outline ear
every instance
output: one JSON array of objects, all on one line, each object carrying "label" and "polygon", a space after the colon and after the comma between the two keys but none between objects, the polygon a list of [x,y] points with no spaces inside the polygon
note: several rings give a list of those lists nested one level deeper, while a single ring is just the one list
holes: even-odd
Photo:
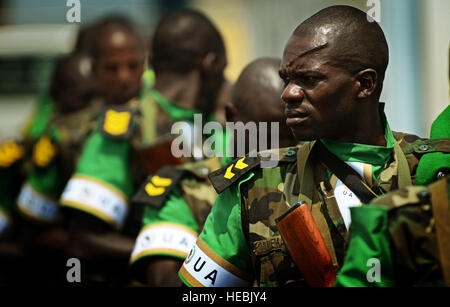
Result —
[{"label": "ear", "polygon": [[203,58],[201,61],[201,64],[202,70],[207,72],[212,70],[216,61],[217,57],[216,53],[212,52],[208,52]]},{"label": "ear", "polygon": [[227,103],[225,107],[225,114],[226,120],[227,122],[231,122],[233,123],[237,121],[238,113],[238,112],[235,106],[231,103]]},{"label": "ear", "polygon": [[358,83],[359,87],[358,91],[357,96],[360,99],[364,99],[370,97],[375,91],[378,85],[378,77],[377,72],[373,69],[366,69],[364,70],[359,72],[355,77]]}]

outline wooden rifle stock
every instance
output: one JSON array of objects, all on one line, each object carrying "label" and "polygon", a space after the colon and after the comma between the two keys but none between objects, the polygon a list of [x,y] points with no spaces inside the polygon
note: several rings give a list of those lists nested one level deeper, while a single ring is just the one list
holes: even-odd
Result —
[{"label": "wooden rifle stock", "polygon": [[283,215],[276,220],[279,231],[288,250],[293,259],[309,286],[314,287],[331,287],[334,283],[336,276],[331,257],[324,240],[308,206],[304,201],[296,205]]}]

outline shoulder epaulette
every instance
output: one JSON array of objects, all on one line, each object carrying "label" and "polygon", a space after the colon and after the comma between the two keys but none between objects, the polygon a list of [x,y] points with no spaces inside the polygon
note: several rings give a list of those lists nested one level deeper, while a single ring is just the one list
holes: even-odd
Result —
[{"label": "shoulder epaulette", "polygon": [[44,168],[48,167],[55,158],[58,152],[58,147],[53,141],[49,134],[43,134],[37,141],[33,146],[32,151],[32,160],[35,166],[40,168]]},{"label": "shoulder epaulette", "polygon": [[444,138],[440,139],[419,139],[413,142],[406,145],[402,149],[405,154],[417,153],[418,154],[425,154],[437,152],[450,153],[450,138]]},{"label": "shoulder epaulette", "polygon": [[[282,162],[291,162],[296,160],[297,148],[293,147],[294,148],[286,148],[262,151],[258,153],[257,157],[251,157],[237,158],[230,164],[210,174],[209,178],[217,193],[221,193],[226,189],[242,178],[246,174],[257,167],[265,168],[265,162],[277,162],[275,164]],[[267,167],[276,167],[276,165],[269,166],[271,163],[267,163]]]},{"label": "shoulder epaulette", "polygon": [[132,135],[134,124],[134,118],[137,113],[137,109],[127,106],[116,106],[114,107],[110,107],[106,109],[100,123],[100,132],[104,135],[110,138],[117,139],[128,139]]},{"label": "shoulder epaulette", "polygon": [[173,189],[177,184],[183,176],[184,170],[180,168],[169,166],[161,168],[156,175],[149,176],[147,180],[143,183],[137,193],[133,196],[132,202],[148,206],[159,209],[164,205]]},{"label": "shoulder epaulette", "polygon": [[11,139],[7,139],[9,140],[6,140],[0,144],[0,168],[7,168],[13,165],[24,157],[25,153],[25,149],[23,145]]}]

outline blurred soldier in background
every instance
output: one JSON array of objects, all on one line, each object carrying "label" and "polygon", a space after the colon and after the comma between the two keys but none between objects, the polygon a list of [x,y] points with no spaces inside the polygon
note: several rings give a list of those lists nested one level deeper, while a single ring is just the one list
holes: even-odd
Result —
[{"label": "blurred soldier in background", "polygon": [[213,113],[218,93],[223,81],[223,73],[226,63],[225,48],[220,34],[212,23],[203,15],[193,10],[183,10],[168,15],[159,23],[153,38],[151,57],[151,67],[155,70],[156,82],[152,91],[139,93],[145,53],[144,45],[135,30],[126,23],[119,23],[104,26],[99,30],[95,48],[96,72],[109,106],[100,120],[98,129],[91,135],[85,146],[77,167],[61,198],[61,203],[70,213],[69,226],[73,235],[70,246],[72,255],[81,259],[88,270],[97,269],[108,283],[123,284],[127,280],[128,260],[140,227],[142,207],[130,206],[128,202],[138,184],[142,182],[148,174],[156,171],[163,165],[184,163],[183,159],[173,159],[171,152],[171,125],[179,120],[193,123],[195,113],[203,114],[207,118]]},{"label": "blurred soldier in background", "polygon": [[[136,277],[151,286],[180,286],[181,282],[177,275],[178,271],[201,230],[206,219],[217,196],[215,191],[208,179],[208,174],[230,163],[234,157],[217,157],[185,165],[181,167],[168,167],[161,169],[155,176],[151,176],[142,186],[140,190],[132,200],[146,206],[141,232],[138,237],[130,261]],[[282,147],[294,146],[296,142],[285,122],[283,107],[280,97],[282,92],[282,81],[278,75],[280,60],[265,58],[252,61],[242,72],[234,88],[232,98],[226,105],[226,111],[228,122],[242,122],[246,124],[253,121],[258,127],[260,122],[272,123],[276,122],[280,124],[279,143]],[[151,190],[152,185],[157,181],[166,181],[170,184],[159,192]],[[165,242],[163,238],[170,238],[169,242]],[[234,135],[235,144],[239,141]],[[267,136],[270,140],[270,129]],[[246,138],[247,148],[249,140]]]},{"label": "blurred soldier in background", "polygon": [[[21,216],[19,229],[16,235],[18,240],[21,244],[25,258],[16,277],[20,277],[22,283],[28,283],[32,284],[37,281],[32,278],[37,277],[43,285],[53,285],[64,281],[64,267],[65,251],[68,241],[67,234],[62,227],[62,217],[58,202],[59,197],[73,170],[84,142],[94,127],[102,106],[99,90],[93,74],[93,61],[91,57],[85,54],[72,54],[59,59],[56,63],[50,85],[49,95],[53,104],[52,115],[47,124],[41,122],[40,135],[33,135],[37,139],[30,144],[30,150],[27,156],[27,177],[18,197],[17,202],[17,209]],[[34,264],[34,260],[39,260],[39,265]]]}]

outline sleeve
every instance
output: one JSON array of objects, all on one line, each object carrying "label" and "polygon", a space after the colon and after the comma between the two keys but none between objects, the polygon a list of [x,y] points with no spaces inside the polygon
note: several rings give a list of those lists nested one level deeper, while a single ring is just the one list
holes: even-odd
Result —
[{"label": "sleeve", "polygon": [[367,287],[371,286],[378,287],[394,286],[393,259],[389,241],[388,218],[388,211],[387,207],[375,207],[371,205],[351,208],[351,212],[352,222],[350,228],[350,236],[348,248],[343,265],[337,276],[334,286],[339,287]]},{"label": "sleeve", "polygon": [[85,212],[105,222],[114,228],[120,230],[124,225],[129,209],[129,198],[133,192],[133,187],[130,169],[130,156],[131,142],[129,138],[121,139],[110,138],[95,130],[89,138],[84,148],[75,172],[67,184],[62,194],[60,201],[62,206]]},{"label": "sleeve", "polygon": [[172,257],[184,260],[197,239],[199,230],[199,226],[194,217],[189,207],[175,189],[170,194],[168,199],[162,208],[155,208],[148,206],[145,209],[142,228],[138,236],[131,256],[130,263],[132,265],[136,264],[139,260],[153,256],[165,256]]},{"label": "sleeve", "polygon": [[198,240],[190,252],[179,272],[179,276],[186,285],[197,287],[227,287],[250,286],[252,281],[251,272],[252,265],[250,253],[245,236],[243,231],[241,217],[241,204],[240,189],[239,185],[234,185],[224,191],[219,195],[207,220]]}]

